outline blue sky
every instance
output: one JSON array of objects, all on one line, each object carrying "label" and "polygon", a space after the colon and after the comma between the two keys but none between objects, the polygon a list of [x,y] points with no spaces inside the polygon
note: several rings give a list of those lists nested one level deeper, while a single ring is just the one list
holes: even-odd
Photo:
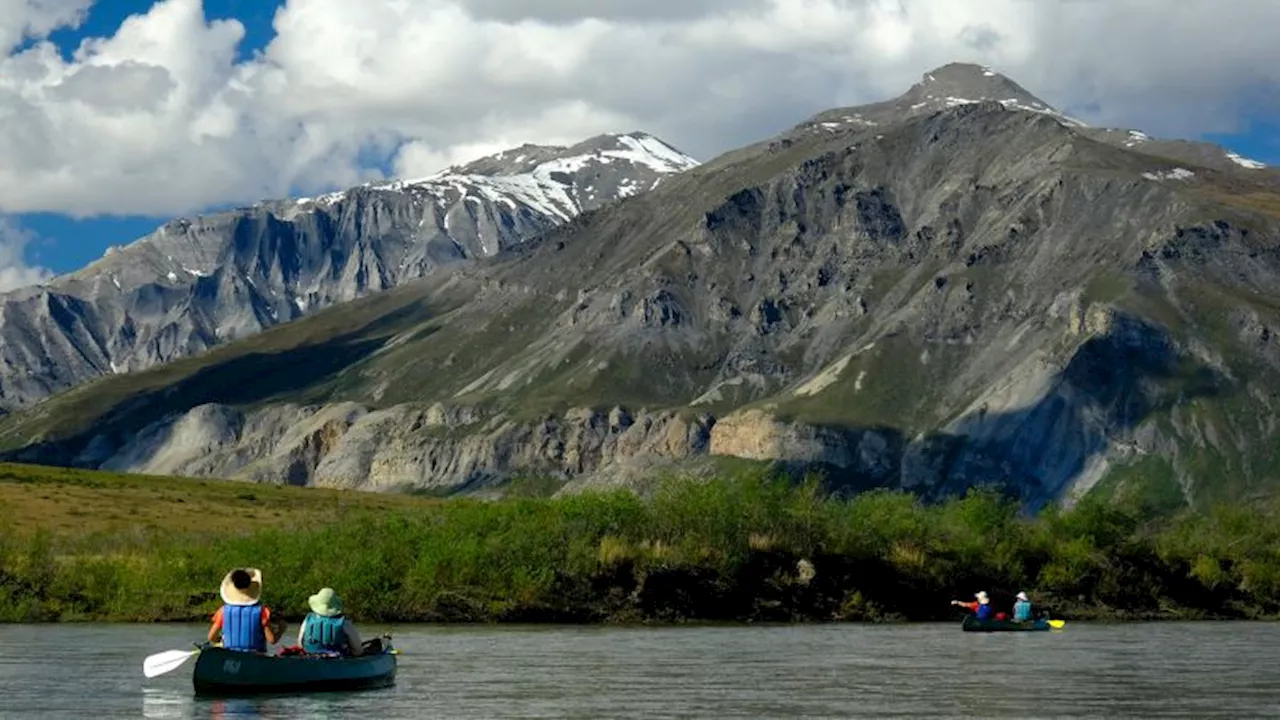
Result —
[{"label": "blue sky", "polygon": [[[273,34],[272,19],[277,9],[284,4],[283,0],[204,0],[205,16],[210,19],[235,18],[245,27],[245,37],[239,49],[241,58],[249,58],[256,51],[266,46]],[[62,28],[51,34],[49,39],[57,45],[65,56],[69,56],[85,37],[102,37],[112,35],[127,17],[145,12],[152,6],[152,0],[101,0],[90,7],[85,21],[77,28]]]},{"label": "blue sky", "polygon": [[[162,216],[103,216],[81,219],[58,213],[17,214],[17,221],[38,238],[26,248],[28,260],[31,264],[48,268],[58,274],[75,270],[101,257],[109,246],[126,244],[150,232],[169,218]],[[238,49],[240,59],[248,59],[267,45],[273,36],[272,18],[284,0],[204,0],[205,15],[210,19],[235,18],[244,26],[245,36]],[[90,7],[86,20],[78,28],[61,28],[49,36],[67,60],[84,38],[111,36],[129,15],[147,12],[152,0],[101,0]]]},{"label": "blue sky", "polygon": [[[451,41],[460,55],[482,47],[496,52],[532,19],[544,19],[564,35],[549,40],[549,57],[575,55],[577,35],[565,23],[568,4],[551,0],[469,0],[467,13],[492,13],[469,24],[422,9],[396,16],[384,0],[292,0],[293,22],[282,25],[293,41],[275,65],[291,65],[294,79],[315,74],[348,94],[321,108],[306,104],[322,93],[280,98],[277,116],[274,95],[259,95],[240,112],[255,113],[223,155],[239,152],[240,165],[215,177],[220,156],[187,143],[141,160],[126,152],[116,158],[83,160],[111,178],[114,163],[160,167],[171,154],[179,175],[209,172],[209,185],[150,204],[144,199],[164,194],[170,184],[162,166],[149,179],[91,198],[62,199],[56,185],[15,211],[3,204],[14,192],[0,185],[0,210],[36,237],[24,248],[29,262],[62,274],[100,257],[108,246],[129,243],[171,217],[282,194],[355,183],[363,168],[418,172],[522,142],[549,142],[612,130],[648,129],[701,159],[773,133],[819,109],[899,94],[925,70],[956,58],[967,49],[921,35],[920,47],[875,60],[858,45],[886,42],[864,19],[849,14],[847,27],[819,28],[788,13],[784,0],[764,0],[775,12],[759,21],[771,40],[766,49],[751,46],[753,35],[725,36],[723,47],[703,61],[679,41],[681,29],[724,3],[653,1],[651,16],[639,21],[630,5],[601,1],[595,32],[603,21],[625,36],[603,32],[580,66],[564,70],[563,87],[547,89],[542,79],[466,76],[468,62],[446,63]],[[1060,0],[1038,3],[1047,20],[1022,28],[984,17],[979,0],[951,0],[947,9],[996,27],[993,37],[1033,31],[1044,52],[1028,51],[996,68],[1070,112],[1075,106],[1103,108],[1090,122],[1144,129],[1154,135],[1207,139],[1267,164],[1280,165],[1280,104],[1266,100],[1256,109],[1244,99],[1250,88],[1273,83],[1261,49],[1272,47],[1270,18],[1237,17],[1209,1],[1187,0],[1178,7],[1186,12],[1158,44],[1137,44],[1125,23],[1144,29],[1152,22],[1137,1],[1117,0],[1111,14],[1080,20],[1081,4]],[[273,19],[284,0],[204,0],[205,20],[236,18],[245,28],[233,61],[247,67],[274,37]],[[68,63],[84,38],[111,38],[127,17],[151,10],[152,0],[98,0],[78,27],[60,27],[47,36]],[[1206,58],[1187,58],[1162,46],[1179,46],[1178,27],[1193,35],[1213,29],[1215,24],[1255,30],[1221,50],[1222,62],[1206,71]],[[648,98],[617,93],[618,80],[639,57],[671,78],[652,82]],[[208,44],[203,58],[216,56],[217,37],[198,23],[176,28]],[[193,85],[191,64],[178,59],[170,70],[172,77]],[[470,87],[485,98],[461,112],[458,88]],[[390,73],[347,87],[342,79],[357,71]],[[305,152],[282,146],[304,136],[303,126],[317,135]],[[1152,77],[1110,73],[1109,68],[1136,64]],[[627,46],[653,29],[653,52]],[[474,62],[518,75],[520,62]],[[377,137],[389,149],[371,160],[367,150]],[[529,34],[528,50],[535,53],[547,30]],[[125,216],[101,214],[124,203],[135,207]],[[403,83],[406,66],[419,69],[417,83]],[[1247,131],[1222,134],[1200,128],[1247,127]],[[779,74],[744,85],[742,75]],[[716,104],[706,104],[707,87],[717,88]],[[688,35],[707,45],[707,29]],[[244,165],[275,151],[260,167]],[[367,53],[350,64],[342,53]],[[14,166],[12,177],[25,178],[24,167]],[[16,50],[31,49],[38,39],[29,39]],[[726,99],[720,95],[736,88],[740,95]],[[917,7],[943,0],[912,0]],[[1239,90],[1225,81],[1240,77]],[[83,189],[68,185],[67,197]],[[76,220],[69,211],[91,214]]]}]

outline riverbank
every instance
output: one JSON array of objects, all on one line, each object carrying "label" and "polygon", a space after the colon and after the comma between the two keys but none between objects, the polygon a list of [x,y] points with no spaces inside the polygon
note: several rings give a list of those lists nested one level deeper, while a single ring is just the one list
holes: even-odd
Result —
[{"label": "riverbank", "polygon": [[[268,605],[295,622],[305,613],[306,597],[327,584],[342,593],[351,616],[366,622],[507,622],[854,621],[945,620],[959,617],[948,602],[986,588],[1000,607],[1022,589],[1060,618],[1263,618],[1280,613],[1280,515],[1273,506],[1219,508],[1196,515],[1156,518],[1142,505],[1083,502],[1075,510],[1024,518],[1010,502],[981,492],[943,504],[925,507],[905,493],[872,492],[847,500],[827,497],[815,480],[798,486],[760,469],[702,482],[667,480],[648,500],[623,492],[550,499],[438,500],[366,494],[306,496],[311,490],[206,482],[203,487],[225,502],[246,493],[260,512],[224,513],[208,526],[197,513],[181,521],[129,525],[129,514],[154,511],[122,505],[123,523],[94,529],[40,526],[40,518],[15,518],[8,503],[0,515],[0,621],[189,621],[206,619],[217,607],[216,584],[230,566],[262,567]],[[81,513],[111,508],[129,481],[105,482],[81,499]],[[212,497],[192,498],[189,485],[175,485],[161,504],[229,508]]]}]

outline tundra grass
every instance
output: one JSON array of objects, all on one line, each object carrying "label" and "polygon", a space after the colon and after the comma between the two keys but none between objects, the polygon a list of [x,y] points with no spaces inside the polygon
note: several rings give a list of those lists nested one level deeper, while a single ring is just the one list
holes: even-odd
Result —
[{"label": "tundra grass", "polygon": [[328,524],[346,515],[426,508],[430,501],[405,495],[346,492],[335,490],[117,473],[5,463],[0,463],[0,522],[9,538],[27,538],[40,531],[68,540],[98,536],[125,536],[133,534],[193,535],[251,531],[276,527],[303,527]]}]

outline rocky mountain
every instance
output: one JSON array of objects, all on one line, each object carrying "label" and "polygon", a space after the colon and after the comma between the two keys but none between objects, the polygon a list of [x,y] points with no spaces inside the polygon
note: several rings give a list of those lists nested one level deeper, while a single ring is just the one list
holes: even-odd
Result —
[{"label": "rocky mountain", "polygon": [[871,128],[900,121],[905,118],[930,114],[949,108],[981,102],[998,102],[1006,109],[1045,114],[1092,139],[1168,159],[1221,170],[1244,169],[1277,172],[1261,162],[1241,156],[1212,143],[1154,138],[1136,129],[1094,128],[1046,104],[1015,82],[988,67],[962,63],[951,63],[927,73],[903,95],[892,100],[863,107],[833,109],[819,114],[798,126],[796,132],[835,132],[847,126]]},{"label": "rocky mountain", "polygon": [[126,247],[111,249],[99,262],[43,285],[0,295],[0,410],[20,408],[93,377],[147,368],[249,335],[326,307],[422,277],[442,265],[489,256],[588,211],[648,189],[697,163],[651,135],[635,133],[596,137],[569,148],[527,145],[420,179],[371,184],[315,198],[264,202],[252,207],[170,222]]},{"label": "rocky mountain", "polygon": [[1239,164],[1220,149],[1181,159],[1122,133],[1084,127],[987,68],[953,64],[927,74],[900,99],[820,114],[787,132],[666,178],[656,189],[585,215],[456,272],[436,274],[156,369],[92,382],[0,422],[0,442],[11,458],[94,467],[374,489],[413,488],[442,493],[497,491],[513,475],[545,475],[568,483],[563,492],[603,484],[634,484],[657,473],[735,458],[821,467],[847,488],[904,487],[934,497],[989,483],[1019,494],[1033,507],[1088,492],[1133,493],[1172,505],[1273,492],[1280,477],[1273,442],[1280,401],[1280,180],[1272,171]]}]

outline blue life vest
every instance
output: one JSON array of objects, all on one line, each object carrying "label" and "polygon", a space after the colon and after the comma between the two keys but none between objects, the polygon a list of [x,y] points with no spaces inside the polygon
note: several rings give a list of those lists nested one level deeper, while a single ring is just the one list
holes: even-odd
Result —
[{"label": "blue life vest", "polygon": [[976,619],[981,620],[989,620],[992,616],[992,611],[991,606],[988,602],[987,604],[979,604],[975,614]]},{"label": "blue life vest", "polygon": [[1030,602],[1020,600],[1015,602],[1013,607],[1014,615],[1014,621],[1023,622],[1031,620],[1031,612],[1032,608]]},{"label": "blue life vest", "polygon": [[223,648],[231,650],[265,652],[268,648],[262,624],[262,606],[258,603],[246,606],[224,605],[222,611],[222,638]]},{"label": "blue life vest", "polygon": [[305,627],[302,645],[307,653],[342,652],[347,646],[347,639],[343,630],[344,620],[343,616],[330,617],[322,616],[312,612],[307,615],[304,621]]}]

